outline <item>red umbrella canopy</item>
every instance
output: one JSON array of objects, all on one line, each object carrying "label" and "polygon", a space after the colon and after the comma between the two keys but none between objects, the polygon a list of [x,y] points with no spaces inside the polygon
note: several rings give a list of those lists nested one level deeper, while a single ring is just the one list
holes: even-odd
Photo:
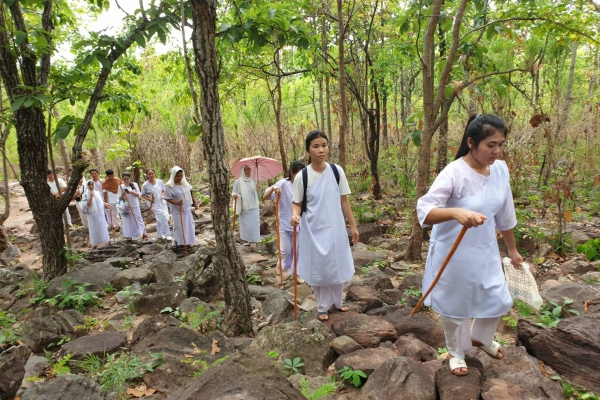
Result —
[{"label": "red umbrella canopy", "polygon": [[254,156],[256,157],[245,158],[237,162],[230,170],[232,174],[239,178],[242,173],[243,168],[246,164],[252,169],[254,178],[257,181],[261,181],[273,178],[283,172],[283,169],[281,165],[277,160],[270,158],[259,156]]}]

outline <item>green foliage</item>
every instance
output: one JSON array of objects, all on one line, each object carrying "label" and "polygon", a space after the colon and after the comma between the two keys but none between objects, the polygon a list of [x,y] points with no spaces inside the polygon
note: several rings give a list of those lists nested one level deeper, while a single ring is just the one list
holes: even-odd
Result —
[{"label": "green foliage", "polygon": [[421,297],[422,293],[422,289],[405,289],[403,293],[408,296],[419,297]]},{"label": "green foliage", "polygon": [[[580,400],[599,400],[599,397],[592,392],[588,392],[587,390],[583,389],[577,389],[573,388],[571,384],[567,381],[563,381],[562,386],[563,392],[567,398],[574,398]],[[559,379],[561,377],[556,377]]]},{"label": "green foliage", "polygon": [[44,300],[46,303],[52,306],[57,306],[60,308],[67,308],[74,309],[82,313],[84,312],[86,308],[96,305],[101,304],[101,300],[98,296],[98,292],[90,291],[86,291],[86,287],[91,286],[88,282],[82,285],[78,285],[74,291],[69,291],[70,288],[74,287],[77,282],[73,280],[67,279],[63,283],[63,285],[66,289],[53,298]]},{"label": "green foliage", "polygon": [[595,261],[600,259],[600,237],[595,239],[591,239],[586,242],[577,246],[576,251],[578,253],[583,253],[587,259],[587,260],[591,261]]},{"label": "green foliage", "polygon": [[33,280],[26,283],[25,284],[21,283],[19,284],[20,288],[16,292],[16,296],[20,298],[25,296],[32,295],[30,299],[30,304],[35,304],[40,303],[46,298],[45,291],[49,285],[49,283],[40,278],[37,274],[35,274]]},{"label": "green foliage", "polygon": [[146,372],[151,372],[163,362],[163,358],[162,354],[154,353],[149,353],[153,361],[144,363],[133,353],[128,354],[124,352],[111,354],[106,355],[104,361],[95,355],[88,355],[84,360],[79,363],[79,367],[84,370],[91,379],[98,381],[104,392],[112,391],[116,391],[119,396],[123,394],[126,388],[126,383],[134,379],[142,378]]},{"label": "green foliage", "polygon": [[279,352],[272,350],[267,353],[268,357],[269,357],[274,360],[277,360],[279,356]]},{"label": "green foliage", "polygon": [[11,345],[17,343],[20,338],[17,333],[18,333],[18,329],[13,326],[18,322],[13,314],[6,311],[0,310],[0,348],[6,347]]},{"label": "green foliage", "polygon": [[544,304],[536,314],[539,320],[538,325],[543,326],[547,326],[556,327],[559,322],[563,319],[562,316],[563,311],[569,314],[580,315],[579,311],[572,309],[566,309],[566,307],[574,302],[572,299],[565,299],[562,306],[552,301],[550,302],[551,306]]},{"label": "green foliage", "polygon": [[548,237],[548,242],[552,247],[557,254],[561,255],[565,255],[573,251],[573,245],[572,234],[569,232],[564,232],[561,234],[552,235]]},{"label": "green foliage", "polygon": [[262,278],[260,274],[251,274],[246,276],[246,282],[248,282],[250,284],[257,284],[262,282]]},{"label": "green foliage", "polygon": [[67,264],[69,269],[70,269],[74,266],[76,262],[84,258],[86,254],[82,252],[80,252],[75,249],[65,246],[59,250],[59,255],[64,255],[67,260]]},{"label": "green foliage", "polygon": [[284,359],[284,363],[283,367],[286,371],[291,373],[292,372],[295,374],[299,372],[299,368],[303,367],[304,365],[300,357],[296,357],[292,360],[288,358]]},{"label": "green foliage", "polygon": [[68,365],[69,360],[75,355],[73,354],[69,354],[57,360],[53,360],[51,353],[44,349],[45,356],[48,361],[50,365],[50,369],[49,374],[52,377],[59,377],[70,373],[72,371]]},{"label": "green foliage", "polygon": [[122,290],[117,293],[118,294],[123,297],[124,301],[128,302],[127,303],[127,307],[131,313],[135,312],[135,308],[133,303],[133,299],[134,295],[140,295],[143,293],[139,290],[135,289],[133,289],[131,285],[127,285],[129,286],[125,286]]},{"label": "green foliage", "polygon": [[336,383],[334,378],[332,377],[329,382],[321,386],[313,391],[310,390],[309,382],[303,377],[299,382],[299,387],[301,394],[309,400],[317,400],[329,395],[337,392],[338,388],[338,384]]},{"label": "green foliage", "polygon": [[205,360],[200,359],[196,359],[192,356],[184,355],[184,359],[180,362],[191,365],[198,369],[191,375],[194,379],[200,376],[207,371],[213,367],[225,361],[229,357],[227,356],[219,358],[209,365]]},{"label": "green foliage", "polygon": [[337,371],[343,379],[351,383],[356,387],[361,386],[363,382],[361,378],[367,379],[367,375],[363,371],[359,370],[355,370],[348,366],[344,366],[341,370]]},{"label": "green foliage", "polygon": [[185,313],[182,312],[178,306],[174,311],[171,307],[164,308],[160,313],[169,313],[182,322],[181,327],[186,327],[193,330],[199,330],[200,332],[207,333],[219,327],[219,323],[217,320],[221,313],[219,310],[208,311],[205,306],[201,305],[196,308],[195,312]]}]

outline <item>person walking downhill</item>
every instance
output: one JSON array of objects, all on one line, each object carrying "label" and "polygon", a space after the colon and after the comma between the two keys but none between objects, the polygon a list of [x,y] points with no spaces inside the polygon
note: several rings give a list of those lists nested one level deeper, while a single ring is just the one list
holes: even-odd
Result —
[{"label": "person walking downhill", "polygon": [[103,202],[102,197],[102,192],[95,189],[95,183],[91,180],[86,183],[87,188],[82,197],[87,213],[88,226],[90,241],[90,243],[94,249],[99,245],[109,242],[109,237],[104,214],[104,210],[111,206],[107,203]]},{"label": "person walking downhill", "polygon": [[170,205],[173,222],[173,237],[178,246],[191,246],[195,244],[195,227],[191,207],[197,208],[196,202],[191,192],[192,187],[185,178],[184,170],[177,166],[174,166],[171,171],[170,179],[165,185],[165,199]]},{"label": "person walking downhill", "polygon": [[121,204],[127,207],[128,213],[121,213],[121,216],[123,224],[123,235],[130,241],[138,238],[143,235],[145,228],[144,222],[141,215],[139,203],[140,192],[135,182],[131,182],[130,172],[126,172],[122,174],[123,184],[119,186],[118,194]]},{"label": "person walking downhill", "polygon": [[256,243],[260,242],[260,221],[258,195],[258,188],[253,177],[253,171],[249,165],[244,165],[239,178],[234,183],[232,197],[237,200],[235,213],[239,216],[239,224],[240,238],[250,244],[251,251],[254,250]]},{"label": "person walking downhill", "polygon": [[520,270],[523,260],[516,247],[513,229],[517,223],[506,162],[499,160],[509,131],[498,116],[476,114],[469,119],[456,158],[438,175],[427,194],[417,201],[417,214],[422,227],[433,226],[423,282],[424,294],[430,286],[463,226],[469,228],[447,267],[425,302],[439,313],[450,355],[449,366],[455,375],[468,375],[465,353],[475,346],[480,348],[493,358],[500,359],[504,358],[504,350],[494,339],[494,334],[501,317],[509,311],[513,304],[503,272],[495,230],[500,231],[508,248],[508,253],[513,265]]},{"label": "person walking downhill", "polygon": [[110,206],[106,213],[106,218],[109,228],[114,228],[116,232],[120,230],[119,213],[116,206],[119,201],[119,195],[118,193],[121,182],[120,178],[114,176],[114,171],[108,168],[105,172],[105,178],[102,182],[102,189],[104,197],[104,202],[109,204]]},{"label": "person walking downhill", "polygon": [[277,194],[281,193],[278,207],[279,213],[279,225],[280,245],[282,265],[282,269],[293,274],[293,254],[292,250],[293,234],[293,229],[290,223],[292,211],[293,183],[297,175],[306,165],[299,161],[295,161],[290,164],[287,178],[283,179],[266,189],[262,200],[267,200],[276,201]]},{"label": "person walking downhill", "polygon": [[83,227],[87,229],[88,228],[87,215],[83,211],[81,203],[82,197],[86,190],[83,177],[82,177],[79,182],[77,189],[72,199],[75,200],[75,204]]},{"label": "person walking downhill", "polygon": [[[62,178],[55,178],[54,171],[48,168],[47,175],[47,183],[49,187],[52,195],[55,199],[59,199],[62,193],[66,191],[67,186],[65,182]],[[70,213],[68,207],[67,207],[64,212],[66,215],[68,227],[72,229],[72,222]]]},{"label": "person walking downhill", "polygon": [[171,233],[169,226],[169,212],[168,207],[164,199],[165,187],[163,181],[156,178],[156,174],[154,169],[150,168],[145,171],[147,179],[142,186],[141,197],[149,203],[149,206],[153,213],[156,219],[157,239],[172,240]]},{"label": "person walking downhill", "polygon": [[348,198],[350,190],[344,171],[340,166],[326,162],[329,151],[327,136],[322,131],[314,130],[307,135],[305,142],[306,150],[309,154],[309,164],[294,181],[291,224],[294,228],[301,224],[298,258],[298,275],[312,287],[316,297],[318,317],[322,322],[329,319],[328,311],[333,304],[339,311],[347,311],[348,307],[342,299],[344,283],[350,280],[354,273],[354,264],[347,235],[345,219],[350,224],[353,245],[358,242],[359,235]]}]

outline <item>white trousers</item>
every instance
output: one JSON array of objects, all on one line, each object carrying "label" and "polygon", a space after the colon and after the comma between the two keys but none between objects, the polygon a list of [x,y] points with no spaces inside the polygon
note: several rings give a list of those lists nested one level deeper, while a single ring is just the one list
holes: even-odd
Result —
[{"label": "white trousers", "polygon": [[[119,219],[119,213],[116,204],[110,204],[109,202],[111,210],[105,208],[105,217],[109,228],[112,227],[117,228],[120,226]],[[111,221],[111,211],[112,213],[112,224]]]},{"label": "white trousers", "polygon": [[471,326],[469,318],[453,318],[440,315],[440,320],[444,330],[447,349],[450,354],[458,359],[464,360],[465,354],[472,349],[472,340],[476,340],[486,346],[490,346],[494,339],[495,332],[501,317],[487,318],[475,318]]},{"label": "white trousers", "polygon": [[343,283],[330,286],[313,286],[312,288],[314,292],[318,306],[317,309],[318,312],[327,312],[332,305],[335,305],[336,308],[340,309],[342,305],[343,287]]}]

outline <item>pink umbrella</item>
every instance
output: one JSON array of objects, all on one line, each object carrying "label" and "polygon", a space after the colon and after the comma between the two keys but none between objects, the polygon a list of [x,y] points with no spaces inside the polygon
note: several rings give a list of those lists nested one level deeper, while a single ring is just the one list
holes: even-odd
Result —
[{"label": "pink umbrella", "polygon": [[238,177],[243,173],[242,170],[245,164],[254,169],[254,177],[257,182],[273,178],[283,172],[283,169],[281,165],[277,160],[270,158],[259,156],[254,156],[256,157],[245,158],[236,163],[231,169],[231,173]]}]

